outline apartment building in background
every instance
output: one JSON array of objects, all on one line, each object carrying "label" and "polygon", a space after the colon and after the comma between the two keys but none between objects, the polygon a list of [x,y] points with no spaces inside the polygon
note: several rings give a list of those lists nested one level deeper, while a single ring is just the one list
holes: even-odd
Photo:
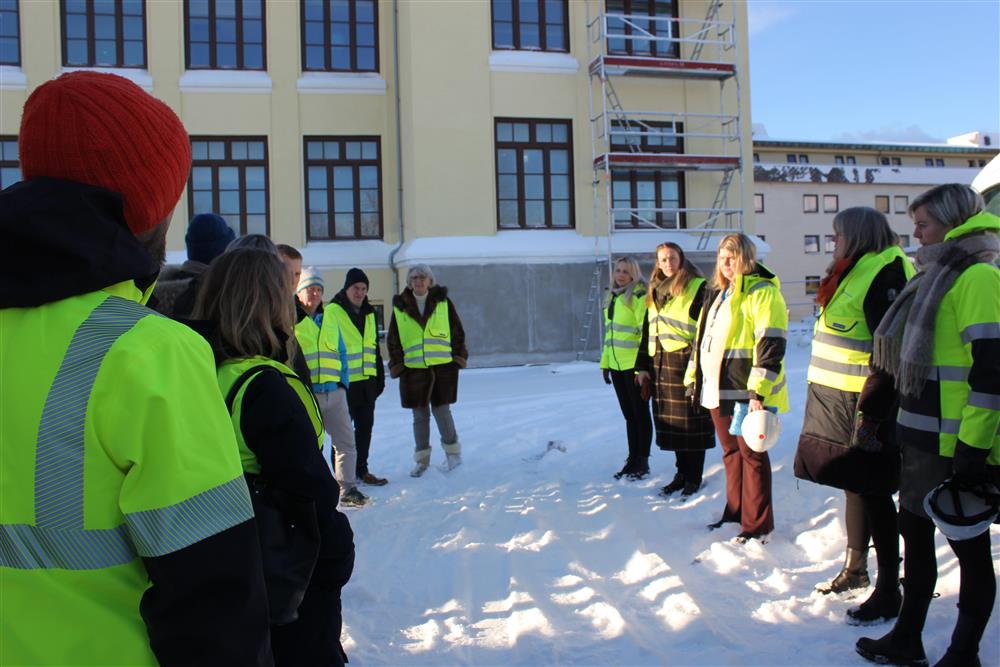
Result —
[{"label": "apartment building in background", "polygon": [[783,141],[755,137],[753,144],[754,185],[751,203],[756,218],[756,234],[771,247],[766,263],[781,279],[792,319],[808,318],[814,313],[813,300],[820,281],[832,259],[834,247],[832,221],[837,212],[850,207],[867,205],[884,213],[904,248],[913,253],[920,244],[912,237],[913,225],[906,211],[914,198],[934,186],[946,183],[970,184],[983,167],[999,152],[1000,134],[984,132],[973,132],[949,139],[943,143],[854,143]]},{"label": "apartment building in background", "polygon": [[371,278],[370,298],[385,323],[408,266],[427,262],[450,293],[466,326],[473,363],[498,363],[591,356],[599,345],[598,320],[610,255],[629,252],[650,258],[657,243],[673,239],[706,262],[712,257],[712,236],[753,223],[742,211],[750,193],[750,138],[745,4],[702,0],[0,0],[0,185],[18,180],[16,137],[23,103],[36,86],[64,72],[85,68],[124,75],[173,107],[190,131],[194,160],[190,181],[174,216],[169,238],[170,261],[183,261],[185,224],[195,212],[218,211],[239,234],[260,233],[302,249],[306,263],[324,271],[328,298],[341,287],[347,268],[361,266]]}]

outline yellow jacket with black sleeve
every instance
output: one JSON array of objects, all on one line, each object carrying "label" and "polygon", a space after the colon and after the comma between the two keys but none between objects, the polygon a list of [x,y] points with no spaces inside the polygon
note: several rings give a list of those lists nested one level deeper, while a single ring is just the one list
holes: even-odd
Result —
[{"label": "yellow jacket with black sleeve", "polygon": [[638,280],[634,285],[628,286],[623,293],[611,293],[604,311],[604,324],[605,328],[604,341],[600,363],[600,368],[621,371],[635,369],[640,348],[645,337],[647,324],[646,285]]},{"label": "yellow jacket with black sleeve", "polygon": [[0,663],[133,665],[226,664],[271,664],[266,597],[251,506],[231,425],[216,383],[213,355],[208,344],[188,328],[141,306],[151,291],[157,265],[124,225],[119,194],[65,181],[37,179],[17,184],[0,193],[0,331],[0,386],[4,387],[0,439],[0,617]]},{"label": "yellow jacket with black sleeve", "polygon": [[[731,291],[721,307],[730,308],[732,315],[732,322],[725,343],[725,353],[720,373],[720,412],[724,415],[732,414],[735,402],[745,402],[751,399],[761,400],[766,407],[776,407],[780,413],[789,410],[783,360],[786,347],[788,319],[786,304],[781,293],[779,280],[768,268],[758,263],[750,273],[737,277],[731,285]],[[699,368],[700,347],[705,333],[707,315],[720,292],[714,290],[707,294],[698,327],[697,339],[685,377],[685,386],[694,384],[696,395],[700,395],[701,375]]]}]

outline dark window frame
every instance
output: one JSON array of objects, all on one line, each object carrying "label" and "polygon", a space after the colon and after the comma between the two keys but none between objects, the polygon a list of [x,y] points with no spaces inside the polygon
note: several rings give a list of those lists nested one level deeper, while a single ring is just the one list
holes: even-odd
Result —
[{"label": "dark window frame", "polygon": [[[672,127],[674,131],[674,143],[670,146],[649,143],[650,137],[644,134],[637,137],[631,135],[631,139],[639,138],[638,152],[645,153],[681,154],[685,153],[683,133],[685,125],[681,122],[669,121],[655,121],[641,120],[643,124],[653,128],[664,129]],[[615,143],[616,130],[624,129],[618,121],[612,121],[608,139],[610,151],[630,151],[629,143]]]},{"label": "dark window frame", "polygon": [[[270,178],[268,137],[264,135],[199,135],[190,137],[193,148],[194,142],[221,142],[225,144],[226,157],[222,159],[193,159],[191,176],[189,175],[187,191],[188,211],[193,218],[194,211],[193,169],[197,167],[212,167],[212,212],[222,215],[219,202],[219,186],[218,167],[235,167],[239,169],[240,189],[240,222],[238,230],[234,230],[238,236],[247,235],[247,193],[245,168],[262,166],[264,170],[265,228],[264,234],[270,236],[271,231],[270,220]],[[262,142],[264,153],[263,159],[253,159],[237,160],[232,157],[232,144],[245,142]]]},{"label": "dark window frame", "polygon": [[830,234],[825,234],[823,242],[823,252],[826,254],[833,254],[835,251],[835,239],[834,235]]},{"label": "dark window frame", "polygon": [[798,163],[801,164],[808,164],[810,163],[809,158],[807,154],[799,154],[798,157]]},{"label": "dark window frame", "polygon": [[0,9],[0,15],[13,15],[13,25],[15,29],[15,35],[12,37],[5,37],[2,39],[12,39],[16,41],[16,57],[12,60],[6,60],[0,59],[0,65],[19,67],[21,66],[21,32],[19,20],[20,16],[20,5],[19,0],[13,0],[13,9]]},{"label": "dark window frame", "polygon": [[[802,205],[803,209],[802,213],[819,213],[819,195],[815,194],[803,194]],[[814,205],[811,209],[807,207],[807,202],[810,201],[810,197]]]},{"label": "dark window frame", "polygon": [[[822,199],[822,211],[825,213],[834,213],[839,212],[839,194],[823,194]],[[828,200],[832,198],[833,203],[832,208],[827,205]]]},{"label": "dark window frame", "polygon": [[[680,46],[679,42],[673,41],[668,44],[668,52],[663,52],[657,49],[662,45],[656,43],[652,43],[648,52],[637,51],[633,40],[624,40],[624,49],[611,49],[610,41],[618,36],[618,32],[613,35],[609,32],[606,36],[606,46],[608,55],[646,56],[672,58],[679,58]],[[642,12],[633,11],[631,8],[633,0],[616,0],[622,3],[622,11],[608,9],[609,2],[615,0],[605,0],[605,9],[608,14],[614,14],[618,13],[634,16],[644,14],[652,19],[661,16],[654,11],[657,5],[656,0],[638,0],[645,4],[646,11]],[[677,0],[671,0],[671,9],[669,15],[672,19],[674,37],[678,35],[679,4]],[[651,34],[658,35],[657,28],[662,23],[651,20],[649,24]],[[625,32],[620,34],[627,37],[632,34],[632,26],[625,26]]]},{"label": "dark window frame", "polygon": [[6,183],[0,178],[0,188],[7,187],[23,179],[23,174],[20,173],[20,165],[18,159],[9,159],[5,158],[8,146],[4,146],[4,144],[12,144],[12,149],[16,156],[18,149],[18,139],[17,135],[0,135],[0,169],[4,170],[11,169],[17,169],[20,176],[17,180]]},{"label": "dark window frame", "polygon": [[909,195],[893,195],[893,208],[896,214],[906,214],[909,206]]},{"label": "dark window frame", "polygon": [[261,67],[246,67],[244,61],[244,48],[247,43],[243,38],[244,21],[243,10],[243,0],[234,0],[236,10],[235,23],[236,67],[220,67],[218,63],[218,53],[216,0],[206,0],[208,7],[208,25],[209,35],[207,43],[209,47],[209,65],[193,67],[191,63],[191,25],[190,4],[189,0],[183,0],[185,69],[190,70],[259,71],[267,71],[267,11],[266,0],[261,0],[261,39],[259,43],[261,48]]},{"label": "dark window frame", "polygon": [[[611,176],[611,186],[613,190],[616,179],[618,182],[625,180],[622,176],[627,174],[629,183],[629,208],[638,208],[638,185],[640,181],[652,181],[654,185],[655,208],[662,208],[661,184],[665,181],[670,180],[676,181],[678,196],[677,208],[684,209],[686,205],[685,180],[681,172],[648,171],[640,170],[615,170]],[[662,229],[675,229],[671,227],[662,227],[669,222],[668,218],[669,214],[657,212],[655,223]],[[686,213],[682,211],[676,214],[677,229],[687,229]],[[630,224],[619,224],[617,219],[614,223],[616,229],[642,229],[635,221]],[[614,205],[614,194],[612,189],[612,205]]]},{"label": "dark window frame", "polygon": [[[753,195],[754,213],[765,213],[765,200],[764,193],[754,193]],[[757,205],[759,200],[759,206]]]},{"label": "dark window frame", "polygon": [[793,164],[797,164],[798,160],[798,158],[797,154],[786,154],[786,163]]},{"label": "dark window frame", "polygon": [[[874,208],[878,211],[884,214],[889,214],[891,210],[890,206],[891,200],[889,195],[874,195]],[[885,204],[883,208],[879,206],[880,200],[884,200]]]},{"label": "dark window frame", "polygon": [[[382,172],[381,145],[381,137],[376,135],[309,135],[303,137],[303,176],[306,241],[382,240],[384,236],[384,184]],[[336,223],[333,219],[335,212],[335,189],[333,185],[333,171],[334,167],[350,167],[352,171],[352,182],[354,226],[354,236],[336,236]],[[322,167],[326,169],[327,179],[327,198],[328,232],[327,236],[313,236],[309,218],[311,211],[309,201],[310,185],[308,171],[310,167]],[[359,173],[360,167],[376,167],[378,186],[378,223],[379,227],[377,236],[367,236],[362,234],[361,191]],[[374,142],[376,146],[376,159],[354,158],[346,158],[343,145],[349,142]],[[342,144],[338,151],[339,158],[309,158],[309,142],[338,142]]]},{"label": "dark window frame", "polygon": [[[804,254],[820,254],[822,250],[820,243],[820,236],[816,234],[812,234],[808,235],[804,235],[803,246],[803,250]],[[815,246],[816,250],[813,251],[807,250],[809,239],[815,240]]]},{"label": "dark window frame", "polygon": [[843,165],[845,164],[845,160],[843,155],[835,155],[834,157],[834,161],[835,165]]},{"label": "dark window frame", "polygon": [[[494,159],[496,196],[495,200],[495,212],[498,230],[519,229],[575,229],[575,173],[572,120],[565,119],[496,117],[494,122]],[[525,207],[526,202],[524,182],[523,150],[542,150],[544,184],[545,224],[541,227],[528,226],[526,222]],[[518,217],[518,227],[501,226],[500,203],[500,149],[518,151],[518,170],[516,174],[518,190],[517,199]],[[567,150],[568,225],[552,225],[552,206],[551,187],[550,150]],[[525,142],[499,140],[499,127],[501,123],[522,124],[527,123],[529,127],[529,140]],[[566,126],[567,136],[565,143],[545,142],[538,142],[536,132],[539,124],[560,125]]]},{"label": "dark window frame", "polygon": [[[570,37],[569,4],[568,0],[561,0],[563,20],[562,24],[563,42],[561,46],[548,46],[548,37],[546,27],[550,22],[546,21],[546,0],[536,0],[538,4],[539,48],[523,47],[521,41],[520,0],[511,0],[511,25],[513,46],[497,46],[496,27],[497,22],[495,5],[498,0],[490,0],[491,20],[491,50],[498,51],[523,50],[537,52],[570,53]],[[499,21],[505,24],[509,21]]]},{"label": "dark window frame", "polygon": [[[349,1],[349,16],[348,20],[350,39],[349,49],[350,53],[350,68],[333,67],[331,51],[333,47],[332,40],[332,12],[329,0],[323,0],[323,33],[324,67],[312,67],[308,66],[307,47],[317,45],[307,43],[307,23],[312,23],[316,21],[307,21],[305,3],[300,1],[300,30],[301,68],[303,72],[357,72],[380,73],[380,29],[379,0],[372,0],[373,10],[374,42],[372,46],[358,44],[358,34],[357,6],[354,0]],[[363,69],[358,66],[358,48],[373,48],[374,64],[372,69]]]},{"label": "dark window frame", "polygon": [[911,243],[911,238],[909,234],[899,234],[899,243],[901,247],[905,249],[909,247]]},{"label": "dark window frame", "polygon": [[804,281],[804,289],[806,295],[813,295],[817,294],[820,286],[821,278],[817,275],[806,275]]},{"label": "dark window frame", "polygon": [[[81,0],[86,6],[84,14],[87,26],[87,58],[85,64],[68,62],[69,50],[69,42],[67,20],[67,0],[59,0],[60,19],[61,57],[62,67],[74,67],[91,68],[102,67],[143,70],[148,68],[148,41],[147,4],[146,0],[138,0],[141,7],[142,37],[142,65],[129,65],[125,64],[124,6],[120,1],[114,2],[115,42],[115,64],[97,64],[96,59],[96,47],[97,37],[95,31],[95,11],[94,0]],[[72,15],[81,15],[74,11]]]}]

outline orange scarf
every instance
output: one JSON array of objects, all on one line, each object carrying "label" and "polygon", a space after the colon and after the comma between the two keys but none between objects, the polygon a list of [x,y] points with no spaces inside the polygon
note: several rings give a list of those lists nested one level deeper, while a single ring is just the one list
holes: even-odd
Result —
[{"label": "orange scarf", "polygon": [[828,304],[835,292],[843,275],[852,263],[851,259],[845,258],[836,262],[828,273],[821,281],[815,297],[815,301],[819,306],[824,307]]}]

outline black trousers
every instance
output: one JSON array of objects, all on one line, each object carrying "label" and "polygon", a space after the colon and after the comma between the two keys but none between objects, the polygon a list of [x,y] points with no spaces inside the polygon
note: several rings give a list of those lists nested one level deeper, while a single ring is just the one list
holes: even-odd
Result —
[{"label": "black trousers", "polygon": [[628,446],[628,457],[630,461],[639,464],[645,464],[650,454],[653,430],[649,401],[642,399],[639,386],[635,382],[635,370],[620,371],[610,370],[610,376],[626,423]]},{"label": "black trousers", "polygon": [[675,452],[676,458],[676,462],[677,474],[681,476],[687,484],[695,484],[700,485],[702,480],[705,456],[705,450],[679,450]]},{"label": "black trousers", "polygon": [[375,387],[376,383],[375,379],[351,382],[348,391],[348,410],[354,426],[355,443],[357,453],[356,474],[359,478],[368,473],[368,461],[374,421],[375,403],[378,395]]}]

